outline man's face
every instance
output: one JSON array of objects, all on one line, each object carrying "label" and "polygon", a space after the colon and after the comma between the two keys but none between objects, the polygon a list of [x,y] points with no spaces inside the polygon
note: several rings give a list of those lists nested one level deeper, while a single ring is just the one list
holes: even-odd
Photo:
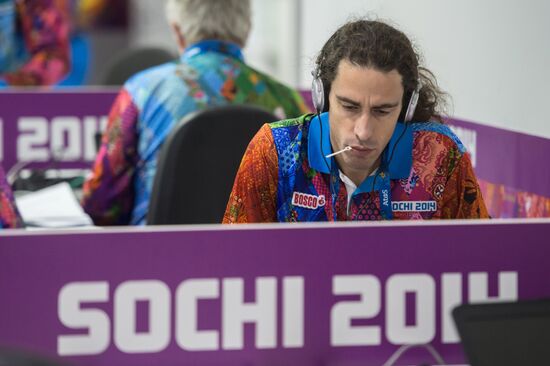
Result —
[{"label": "man's face", "polygon": [[347,176],[358,185],[379,165],[380,157],[391,137],[395,128],[402,106],[403,88],[401,75],[395,70],[384,72],[372,68],[356,66],[347,60],[342,60],[338,67],[336,77],[332,83],[329,100],[330,137],[333,151],[339,151],[349,145],[353,149],[340,154],[335,157],[341,170]]}]

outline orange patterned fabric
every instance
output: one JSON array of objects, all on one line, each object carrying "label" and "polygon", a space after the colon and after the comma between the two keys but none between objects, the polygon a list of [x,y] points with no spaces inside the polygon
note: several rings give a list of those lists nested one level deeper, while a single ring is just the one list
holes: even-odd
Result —
[{"label": "orange patterned fabric", "polygon": [[0,165],[0,230],[10,228],[19,228],[23,226],[22,220],[20,215],[15,204],[13,193],[8,183],[3,170]]},{"label": "orange patterned fabric", "polygon": [[[413,165],[412,172],[418,176],[419,184],[427,188],[428,194],[436,200],[440,209],[431,218],[451,219],[484,218],[489,217],[470,159],[469,154],[461,154],[451,139],[443,135],[432,132],[422,132],[416,134],[413,147]],[[399,218],[407,219],[424,218],[414,214],[404,215],[400,213]],[[394,188],[392,195],[396,192]]]},{"label": "orange patterned fabric", "polygon": [[[228,223],[243,223],[289,221],[332,221],[335,214],[337,221],[359,220],[381,220],[379,195],[376,191],[354,195],[348,208],[346,187],[337,177],[333,177],[337,183],[331,186],[329,175],[318,172],[311,168],[307,156],[308,119],[304,119],[302,124],[275,123],[263,126],[251,142],[244,156],[231,193],[223,222]],[[413,135],[412,154],[412,164],[408,178],[391,180],[391,199],[394,204],[411,202],[411,206],[419,202],[434,202],[436,209],[431,211],[413,210],[406,211],[394,210],[392,218],[404,220],[425,219],[452,219],[489,218],[469,157],[456,137],[444,126],[423,129],[422,124],[417,124]],[[327,199],[323,207],[296,207],[288,204],[289,197],[284,197],[281,180],[293,180],[291,192],[303,192],[315,197],[331,197],[333,191],[337,196],[335,200]],[[288,149],[288,156],[282,156],[278,151],[274,135],[281,136],[281,129],[285,129],[283,135],[296,136],[289,145],[299,145],[296,150]],[[295,174],[280,173],[279,169],[281,164],[295,164]],[[292,134],[290,128],[298,128],[302,132]],[[285,212],[285,201],[290,209]]]},{"label": "orange patterned fabric", "polygon": [[[15,60],[4,70],[0,70],[1,78],[6,80],[9,85],[20,86],[27,86],[50,85],[57,83],[65,77],[70,68],[70,56],[69,33],[71,24],[69,17],[70,3],[66,0],[13,0],[18,18],[24,43],[25,55],[14,55]],[[15,44],[21,41],[17,38]],[[20,50],[13,50],[15,54]]]},{"label": "orange patterned fabric", "polygon": [[539,218],[550,217],[550,197],[548,197],[525,191],[520,190],[500,184],[493,183],[480,179],[479,183],[489,211],[492,218]]},{"label": "orange patterned fabric", "polygon": [[241,163],[224,217],[223,223],[271,222],[276,221],[276,197],[278,178],[278,159],[270,127],[266,123],[259,131],[250,143]]}]

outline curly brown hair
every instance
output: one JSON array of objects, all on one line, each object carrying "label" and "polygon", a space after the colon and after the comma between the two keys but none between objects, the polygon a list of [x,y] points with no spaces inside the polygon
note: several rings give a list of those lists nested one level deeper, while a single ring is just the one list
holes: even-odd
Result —
[{"label": "curly brown hair", "polygon": [[360,19],[346,23],[335,32],[324,45],[315,62],[316,66],[315,76],[319,77],[323,83],[325,95],[325,110],[328,110],[328,98],[332,82],[335,78],[340,61],[347,60],[353,64],[363,67],[369,67],[385,72],[397,70],[402,77],[402,83],[404,88],[403,105],[399,120],[403,121],[406,108],[411,95],[420,82],[419,100],[411,122],[425,122],[431,120],[443,122],[443,113],[448,95],[438,87],[434,74],[426,68],[419,65],[419,54],[415,51],[411,42],[405,34],[397,29],[381,21]]}]

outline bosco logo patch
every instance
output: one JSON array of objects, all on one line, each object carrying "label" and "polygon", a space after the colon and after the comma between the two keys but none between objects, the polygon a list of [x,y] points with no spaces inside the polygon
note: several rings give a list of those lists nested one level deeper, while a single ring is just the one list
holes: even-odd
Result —
[{"label": "bosco logo patch", "polygon": [[292,204],[295,206],[311,209],[315,209],[321,207],[325,205],[325,196],[321,195],[317,196],[299,192],[294,192],[292,198]]}]

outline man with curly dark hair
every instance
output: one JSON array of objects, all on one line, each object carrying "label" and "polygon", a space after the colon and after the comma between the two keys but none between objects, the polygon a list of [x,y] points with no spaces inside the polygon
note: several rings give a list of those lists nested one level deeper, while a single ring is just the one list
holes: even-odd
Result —
[{"label": "man with curly dark hair", "polygon": [[368,20],[356,20],[343,25],[328,40],[317,57],[312,92],[317,113],[264,125],[251,142],[241,164],[224,217],[224,223],[309,221],[346,221],[410,219],[485,218],[488,214],[468,154],[460,141],[443,122],[442,109],[446,95],[437,86],[434,75],[419,64],[419,57],[406,34],[384,22]]}]

